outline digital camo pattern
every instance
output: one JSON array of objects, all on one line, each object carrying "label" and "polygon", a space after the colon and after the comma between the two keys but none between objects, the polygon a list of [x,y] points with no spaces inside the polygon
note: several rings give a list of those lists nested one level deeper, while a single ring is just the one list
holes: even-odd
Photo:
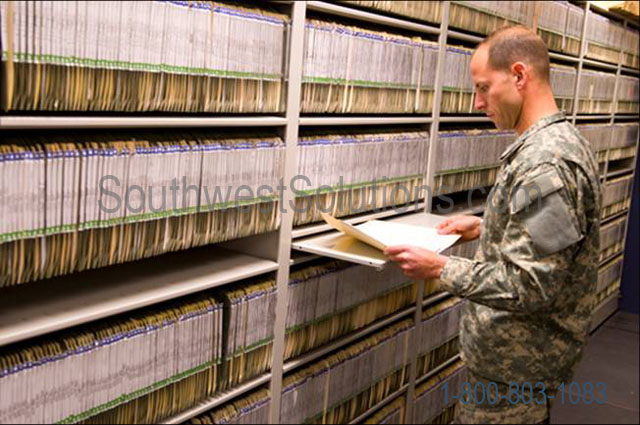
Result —
[{"label": "digital camo pattern", "polygon": [[[561,382],[570,378],[580,358],[587,339],[597,280],[601,192],[597,164],[588,143],[566,119],[561,112],[537,121],[503,153],[501,172],[488,200],[481,231],[480,246],[473,260],[451,256],[441,275],[443,288],[458,296],[468,299],[461,321],[461,354],[471,372],[490,381],[503,383],[544,382],[547,388],[554,388]],[[473,411],[480,422],[494,422],[518,417],[523,422],[537,422],[535,407],[505,406],[501,409],[486,409],[477,405],[465,409],[466,420],[471,420]],[[523,415],[522,410],[531,411],[531,416]],[[522,195],[523,187],[529,196]]]}]

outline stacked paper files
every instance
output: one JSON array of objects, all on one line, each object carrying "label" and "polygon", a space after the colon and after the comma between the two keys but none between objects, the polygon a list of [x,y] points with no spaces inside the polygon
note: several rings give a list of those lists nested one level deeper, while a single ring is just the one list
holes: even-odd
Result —
[{"label": "stacked paper files", "polygon": [[536,3],[537,25],[537,32],[545,42],[550,50],[561,52],[575,56],[579,55],[581,32],[584,16],[584,9],[578,6],[569,3],[565,1],[545,1]]},{"label": "stacked paper files", "polygon": [[616,114],[638,114],[640,111],[640,90],[639,86],[640,80],[636,77],[621,75],[618,78]]},{"label": "stacked paper files", "polygon": [[631,201],[631,187],[633,180],[633,175],[629,176],[624,176],[613,179],[605,184],[602,189],[602,212],[601,219],[605,219],[628,209],[629,209]]},{"label": "stacked paper files", "polygon": [[613,221],[601,226],[600,233],[600,253],[599,260],[602,261],[609,258],[614,254],[618,253],[624,250],[625,242],[625,233],[627,225],[627,217],[623,216]]},{"label": "stacked paper files", "polygon": [[[145,111],[189,112],[280,112],[284,110],[283,87],[283,71],[285,39],[289,24],[287,16],[257,8],[201,1],[122,1],[111,3],[97,1],[75,2],[43,1],[4,1],[0,3],[3,81],[4,89],[0,98],[3,110],[108,111],[140,112]],[[261,40],[254,44],[248,40]]]},{"label": "stacked paper files", "polygon": [[271,404],[270,392],[268,388],[264,388],[238,399],[210,412],[201,415],[188,421],[191,424],[250,424],[269,423],[269,415]]},{"label": "stacked paper files", "polygon": [[613,112],[613,99],[615,91],[616,79],[616,74],[583,69],[578,95],[578,113],[583,114],[608,114]]},{"label": "stacked paper files", "polygon": [[383,11],[402,16],[413,18],[427,22],[439,24],[442,18],[442,1],[424,1],[390,0],[342,0],[341,3],[360,6],[379,11]]},{"label": "stacked paper files", "polygon": [[222,304],[212,297],[200,295],[135,312],[2,348],[0,352],[0,392],[4,395],[0,404],[0,423],[23,423],[85,422],[156,423],[169,415],[178,413],[214,393],[219,387],[223,334]]},{"label": "stacked paper files", "polygon": [[417,377],[424,376],[436,367],[450,359],[458,353],[459,349],[458,340],[459,324],[464,304],[462,300],[452,297],[437,304],[423,310],[420,331],[421,335],[420,340],[420,344],[418,352]]},{"label": "stacked paper files", "polygon": [[611,146],[613,127],[609,124],[578,124],[577,127],[583,137],[587,139],[599,162],[605,162],[607,158],[607,154]]},{"label": "stacked paper files", "polygon": [[489,130],[472,130],[458,131],[440,131],[438,139],[438,148],[436,152],[435,184],[433,189],[434,195],[458,192],[475,188],[485,187],[493,185],[498,174],[500,163],[500,156],[516,138],[516,133],[511,131]]},{"label": "stacked paper files", "polygon": [[[431,111],[434,88],[435,68],[438,47],[436,43],[425,41],[417,37],[412,38],[319,20],[308,20],[306,24],[301,111],[305,113],[426,113]],[[389,63],[395,64],[390,68]]]},{"label": "stacked paper files", "polygon": [[569,116],[573,110],[573,100],[574,96],[577,72],[576,68],[562,65],[552,64],[550,67],[550,83],[558,108],[563,111]]},{"label": "stacked paper files", "polygon": [[608,155],[608,160],[613,161],[635,157],[637,148],[636,144],[638,140],[639,128],[639,124],[637,123],[616,123],[612,125],[612,138],[610,148]]},{"label": "stacked paper files", "polygon": [[374,133],[361,131],[341,132],[325,132],[303,133],[298,141],[299,151],[298,172],[299,178],[292,183],[296,191],[296,199],[294,225],[301,225],[322,220],[320,214],[323,210],[339,217],[357,214],[374,210],[397,207],[411,203],[416,203],[427,195],[421,188],[427,165],[429,137],[427,132],[414,130],[398,131],[378,131]]},{"label": "stacked paper files", "polygon": [[[8,136],[0,146],[0,286],[12,285],[130,261],[275,230],[280,223],[275,191],[282,173],[284,144],[279,137],[242,136],[235,133],[194,131],[190,133],[146,131],[113,131],[109,133],[88,132],[43,134],[35,136]],[[261,185],[267,185],[271,190],[258,190]]]},{"label": "stacked paper files", "polygon": [[289,300],[286,324],[285,359],[289,359],[326,344],[344,335],[362,328],[379,319],[395,313],[416,303],[417,284],[406,277],[398,267],[388,267],[381,271],[368,267],[351,264],[346,262],[324,260],[292,272],[289,281],[288,296]]},{"label": "stacked paper files", "polygon": [[640,47],[639,43],[640,39],[640,34],[638,30],[634,28],[628,27],[625,30],[623,50],[623,54],[622,65],[638,69],[640,66],[639,53]]},{"label": "stacked paper files", "polygon": [[450,10],[449,25],[455,28],[459,28],[483,34],[488,34],[501,27],[516,24],[526,24],[533,21],[534,3],[530,2],[512,1],[477,1],[457,1],[451,3]]},{"label": "stacked paper files", "polygon": [[623,50],[626,34],[623,26],[616,22],[602,15],[589,11],[587,31],[587,50],[586,55],[591,58],[612,63],[617,64],[620,58],[620,51]]},{"label": "stacked paper files", "polygon": [[348,422],[380,402],[407,382],[409,346],[413,333],[413,325],[409,319],[389,327],[357,343],[311,365],[284,377],[280,423],[343,423]]},{"label": "stacked paper files", "polygon": [[[466,379],[466,367],[463,362],[459,360],[422,384],[416,388],[415,394],[412,423],[450,423],[439,421],[441,415],[450,417],[453,412],[448,410],[449,407],[453,407],[460,392],[462,386]],[[443,388],[446,383],[448,386],[448,399],[445,401],[445,393]]]},{"label": "stacked paper files", "polygon": [[600,267],[598,274],[598,281],[596,289],[596,301],[594,304],[594,308],[611,294],[617,290],[620,286],[622,275],[624,255],[620,255]]}]

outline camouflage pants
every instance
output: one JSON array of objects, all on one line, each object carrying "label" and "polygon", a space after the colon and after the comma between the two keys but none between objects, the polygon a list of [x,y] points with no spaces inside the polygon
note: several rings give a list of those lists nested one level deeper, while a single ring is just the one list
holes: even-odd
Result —
[{"label": "camouflage pants", "polygon": [[[471,371],[467,369],[467,381],[472,389],[477,386],[486,388],[488,393],[495,394],[495,388],[497,387],[499,398],[491,397],[496,403],[482,402],[482,398],[466,397],[463,403],[462,397],[456,404],[454,424],[498,424],[502,423],[521,424],[536,424],[549,423],[551,404],[548,400],[542,404],[534,402],[525,403],[521,402],[513,403],[507,399],[510,390],[508,384],[500,383],[484,379]],[[537,394],[521,394],[523,399],[529,400]],[[546,390],[547,396],[556,394],[554,390]],[[552,384],[546,388],[556,388]],[[542,401],[543,397],[539,395],[538,399]]]}]

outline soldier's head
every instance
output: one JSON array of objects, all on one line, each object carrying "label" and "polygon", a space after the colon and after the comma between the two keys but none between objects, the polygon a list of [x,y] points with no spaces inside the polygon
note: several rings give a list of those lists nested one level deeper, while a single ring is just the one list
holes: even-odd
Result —
[{"label": "soldier's head", "polygon": [[521,119],[523,107],[537,99],[541,99],[540,95],[547,95],[551,93],[549,81],[549,57],[548,50],[543,40],[528,28],[521,26],[512,26],[499,29],[488,36],[476,49],[471,60],[471,75],[475,88],[475,108],[484,111],[499,129],[516,129]]}]

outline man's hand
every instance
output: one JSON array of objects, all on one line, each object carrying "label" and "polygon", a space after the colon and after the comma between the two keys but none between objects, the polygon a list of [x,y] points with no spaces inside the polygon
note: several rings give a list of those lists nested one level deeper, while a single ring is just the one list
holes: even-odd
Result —
[{"label": "man's hand", "polygon": [[403,271],[406,276],[418,280],[439,278],[442,271],[447,261],[447,257],[425,249],[407,245],[400,245],[386,248],[383,254],[391,260],[397,262],[399,266]]},{"label": "man's hand", "polygon": [[445,221],[435,226],[439,234],[456,234],[461,236],[461,240],[466,241],[470,241],[479,237],[481,229],[482,219],[478,217],[470,215],[458,215],[445,220]]}]

